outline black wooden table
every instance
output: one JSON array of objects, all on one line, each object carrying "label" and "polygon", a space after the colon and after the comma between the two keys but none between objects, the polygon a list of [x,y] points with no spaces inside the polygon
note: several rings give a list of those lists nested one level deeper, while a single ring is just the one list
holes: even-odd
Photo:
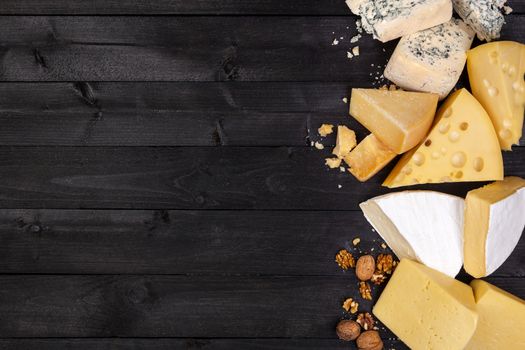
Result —
[{"label": "black wooden table", "polygon": [[[339,171],[327,171],[322,160],[329,152],[310,147],[322,122],[347,123],[362,138],[367,132],[347,116],[347,105],[341,101],[352,87],[374,87],[383,83],[379,75],[396,43],[381,44],[366,37],[354,45],[348,41],[356,34],[355,20],[341,0],[0,0],[0,349],[288,349],[353,348],[335,338],[334,327],[343,314],[341,304],[345,297],[357,294],[355,276],[340,270],[333,260],[337,251],[359,236],[364,252],[381,242],[365,221],[357,205],[362,201],[388,191],[380,185],[389,168],[364,185]],[[525,242],[524,238],[510,259],[488,280],[520,297],[525,298]],[[511,0],[514,13],[508,17],[502,38],[525,42],[525,1]],[[525,148],[519,147],[504,154],[506,174],[525,177]],[[461,195],[481,184],[457,184],[424,187]],[[382,332],[387,349],[404,347],[387,332]],[[361,56],[348,60],[346,51],[359,44]]]}]

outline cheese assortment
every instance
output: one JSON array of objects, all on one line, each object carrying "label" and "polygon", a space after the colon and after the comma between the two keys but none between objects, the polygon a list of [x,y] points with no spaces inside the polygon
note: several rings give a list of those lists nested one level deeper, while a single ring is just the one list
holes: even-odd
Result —
[{"label": "cheese assortment", "polygon": [[525,69],[525,45],[515,42],[503,41],[481,45],[468,52],[467,65],[470,83],[473,94],[485,108],[491,118],[497,133],[502,150],[511,150],[512,144],[518,144],[522,134],[525,106],[525,83],[524,79]]},{"label": "cheese assortment", "polygon": [[437,271],[416,262],[406,259],[402,259],[373,309],[374,315],[409,347],[414,350],[440,349],[445,350],[461,350],[467,345],[475,331],[478,321],[474,296],[469,286]]},{"label": "cheese assortment", "polygon": [[385,42],[422,30],[433,27],[450,20],[452,16],[452,5],[451,0],[346,0],[347,4],[354,13],[361,16],[362,25],[365,30],[379,40]]},{"label": "cheese assortment", "polygon": [[500,9],[503,5],[504,1],[486,0],[452,0],[454,9],[458,14],[476,33],[479,39],[490,41],[499,38],[502,27],[505,21]]},{"label": "cheese assortment", "polygon": [[457,275],[463,264],[463,222],[464,202],[463,198],[432,191],[404,191],[375,197],[359,205],[365,217],[393,251],[399,259],[407,258],[419,261],[449,276],[453,277]]},{"label": "cheese assortment", "polygon": [[404,153],[417,145],[426,135],[433,121],[437,106],[438,98],[437,94],[409,92],[399,90],[363,89],[352,89],[350,105],[350,114],[378,138],[391,150],[398,154]]},{"label": "cheese assortment", "polygon": [[384,71],[384,76],[397,85],[408,90],[436,93],[442,99],[446,97],[456,84],[464,68],[467,56],[467,51],[471,46],[475,33],[461,20],[453,18],[451,20],[443,24],[403,37],[398,44]]},{"label": "cheese assortment", "polygon": [[411,151],[403,155],[400,160],[382,185],[392,188],[417,184],[431,183],[503,180],[503,160],[495,130],[489,117],[478,101],[466,89],[461,89],[452,94],[439,109],[433,126],[429,134],[421,144]]},{"label": "cheese assortment", "polygon": [[469,192],[466,197],[464,237],[464,260],[465,270],[471,275],[477,278],[488,276],[501,266],[510,255],[516,246],[525,227],[525,180],[517,177],[508,177],[503,180]]}]

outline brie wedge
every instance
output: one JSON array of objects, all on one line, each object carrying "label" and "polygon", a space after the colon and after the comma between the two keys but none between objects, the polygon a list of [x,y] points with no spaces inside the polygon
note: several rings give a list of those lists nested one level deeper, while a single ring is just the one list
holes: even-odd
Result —
[{"label": "brie wedge", "polygon": [[418,261],[453,278],[458,274],[463,264],[463,222],[464,200],[459,197],[432,191],[404,191],[376,197],[359,204],[366,218],[394,252],[399,259],[407,258]]}]

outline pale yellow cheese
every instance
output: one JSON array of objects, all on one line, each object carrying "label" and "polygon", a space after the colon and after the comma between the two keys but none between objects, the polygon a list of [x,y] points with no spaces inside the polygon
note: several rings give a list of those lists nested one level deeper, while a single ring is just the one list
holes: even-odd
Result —
[{"label": "pale yellow cheese", "polygon": [[357,145],[352,152],[349,153],[344,159],[345,161],[350,167],[349,171],[360,181],[364,182],[373,176],[397,156],[394,152],[393,152],[374,136],[374,134],[370,134]]},{"label": "pale yellow cheese", "polygon": [[426,135],[433,121],[439,99],[438,94],[401,91],[393,91],[381,89],[352,89],[352,93],[350,105],[350,114],[369,130],[390,149],[399,154],[406,152],[417,145]]},{"label": "pale yellow cheese", "polygon": [[318,128],[318,132],[321,137],[325,137],[328,135],[333,133],[333,127],[335,127],[331,124],[323,124]]},{"label": "pale yellow cheese", "polygon": [[465,204],[464,233],[464,267],[469,274],[477,278],[484,277],[494,272],[509,256],[518,242],[522,233],[525,222],[525,180],[518,177],[506,177],[503,181],[499,181],[467,193]]},{"label": "pale yellow cheese", "polygon": [[475,331],[478,317],[475,310],[475,302],[471,288],[467,285],[437,271],[408,259],[402,259],[373,309],[374,315],[409,347],[415,350],[425,350],[429,349],[438,350],[456,350],[463,349]]},{"label": "pale yellow cheese", "polygon": [[489,117],[478,101],[464,88],[453,93],[444,103],[438,112],[433,126],[429,134],[421,144],[403,156],[382,185],[392,188],[417,184],[453,182],[503,180],[503,161],[496,133]]},{"label": "pale yellow cheese", "polygon": [[515,42],[502,41],[485,44],[468,51],[467,65],[470,83],[473,94],[485,108],[492,120],[499,138],[502,150],[511,150],[512,144],[518,144],[522,134],[525,108],[525,83],[524,79],[525,69],[525,45]]},{"label": "pale yellow cheese", "polygon": [[325,158],[325,165],[326,165],[331,169],[339,168],[341,164],[342,160],[343,159],[337,158]]},{"label": "pale yellow cheese", "polygon": [[521,350],[525,349],[525,300],[520,299],[482,280],[474,280],[470,283],[474,291],[477,312],[479,316],[477,328],[473,336],[465,349],[470,350]]},{"label": "pale yellow cheese", "polygon": [[354,131],[345,126],[340,125],[337,129],[336,145],[332,152],[336,156],[341,159],[348,155],[352,149],[356,146],[357,142],[356,141],[356,136]]}]

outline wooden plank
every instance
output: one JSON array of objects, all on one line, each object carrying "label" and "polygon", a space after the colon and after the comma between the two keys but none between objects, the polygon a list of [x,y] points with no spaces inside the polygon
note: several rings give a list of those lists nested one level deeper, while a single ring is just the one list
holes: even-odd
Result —
[{"label": "wooden plank", "polygon": [[[341,304],[345,297],[357,294],[357,282],[354,278],[332,277],[261,277],[187,276],[107,276],[5,275],[0,277],[2,288],[0,295],[0,334],[12,337],[211,337],[246,337],[265,338],[269,337],[323,338],[334,339],[334,326],[343,315]],[[522,279],[510,278],[499,278],[491,281],[521,298],[525,297],[525,286]],[[360,301],[362,311],[371,307],[369,302]],[[382,331],[387,339],[390,335],[388,331]],[[374,289],[374,294],[381,292]]]},{"label": "wooden plank", "polygon": [[[374,255],[388,250],[381,248],[382,239],[370,228],[360,211],[345,212],[243,211],[147,211],[97,210],[0,210],[0,273],[124,274],[232,274],[324,276],[343,276],[348,275],[335,264],[334,257],[341,248],[346,248],[357,256],[372,251]],[[525,277],[525,237],[504,265],[494,273],[494,277]],[[362,240],[356,249],[351,242],[356,236]]]},{"label": "wooden plank", "polygon": [[[247,0],[195,0],[191,1],[177,0],[157,0],[153,1],[141,0],[102,0],[80,1],[73,2],[65,0],[3,0],[0,4],[0,14],[74,15],[79,14],[88,14],[92,15],[105,14],[158,14],[162,15],[171,14],[254,14],[258,15],[273,14],[300,15],[304,14],[313,15],[342,15],[351,14],[343,0],[325,0],[321,2],[313,0],[296,0],[292,1],[266,0],[251,1]],[[509,0],[508,4],[517,12],[525,12],[525,4],[519,0]]]},{"label": "wooden plank", "polygon": [[[356,45],[349,42],[356,33],[354,18],[341,16],[333,17],[156,17],[32,17],[0,16],[0,26],[5,29],[0,33],[1,81],[249,81],[354,81],[362,84],[376,82],[382,72],[382,68],[395,46],[395,41],[383,44],[367,36],[358,42],[362,55],[349,61],[346,51]],[[525,42],[525,15],[508,16],[501,38]],[[337,46],[332,45],[333,39],[344,37]]]},{"label": "wooden plank", "polygon": [[[320,151],[313,148],[278,147],[274,148],[244,147],[178,147],[174,148],[118,147],[1,147],[0,152],[0,173],[2,193],[0,197],[0,208],[61,208],[68,209],[91,208],[95,209],[114,208],[149,209],[285,209],[356,210],[359,203],[373,196],[389,191],[379,185],[390,169],[385,169],[377,176],[362,185],[349,174],[326,169],[323,157],[329,155],[329,150]],[[525,176],[523,164],[525,148],[517,147],[514,151],[504,153],[507,175]],[[463,196],[470,189],[478,187],[479,183],[458,183],[452,184],[412,187],[434,189]]]}]

